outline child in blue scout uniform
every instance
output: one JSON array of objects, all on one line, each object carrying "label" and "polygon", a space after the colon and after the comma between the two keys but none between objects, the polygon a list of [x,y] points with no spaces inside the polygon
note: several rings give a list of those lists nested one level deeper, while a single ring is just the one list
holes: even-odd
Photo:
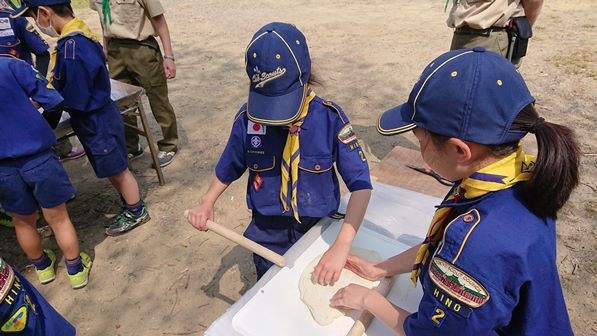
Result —
[{"label": "child in blue scout uniform", "polygon": [[45,78],[26,62],[9,56],[0,57],[0,92],[4,93],[0,107],[0,184],[0,203],[13,219],[18,242],[25,253],[35,266],[40,282],[47,283],[55,279],[55,256],[52,250],[44,249],[36,226],[37,210],[41,207],[43,215],[54,233],[58,244],[64,255],[70,282],[73,288],[81,288],[87,284],[91,260],[87,254],[80,253],[77,235],[68,214],[65,203],[76,192],[52,148],[57,143],[54,134],[48,123],[29,99],[47,110],[55,109],[60,114],[63,99]]},{"label": "child in blue scout uniform", "polygon": [[[37,70],[44,76],[47,74],[48,64],[50,57],[48,50],[49,46],[37,32],[29,21],[25,18],[18,17],[14,18],[10,16],[14,14],[14,10],[19,8],[20,4],[20,0],[0,0],[0,54],[10,55],[24,60],[30,64],[35,65]],[[33,53],[37,57],[34,64],[32,57]]]},{"label": "child in blue scout uniform", "polygon": [[[344,222],[336,240],[323,256],[314,273],[313,280],[321,284],[329,284],[338,280],[354,237],[362,221],[370,196],[371,185],[368,165],[347,117],[338,105],[316,96],[309,83],[311,71],[310,58],[305,37],[295,26],[284,23],[269,23],[256,33],[246,50],[246,70],[250,80],[250,90],[247,104],[243,105],[235,118],[227,145],[215,169],[215,178],[197,206],[189,211],[188,220],[198,230],[207,230],[206,221],[214,218],[214,204],[222,192],[248,169],[247,203],[252,212],[252,221],[243,235],[280,254],[284,253],[321,218],[335,214],[338,208],[340,199],[339,183],[335,172],[337,168],[351,194]],[[258,277],[262,276],[272,264],[259,256],[253,255]]]},{"label": "child in blue scout uniform", "polygon": [[148,221],[150,217],[141,198],[137,181],[129,169],[124,137],[124,126],[117,105],[110,99],[111,87],[102,47],[88,27],[82,20],[75,18],[69,0],[24,0],[26,7],[20,13],[26,12],[34,18],[41,31],[48,35],[59,38],[51,59],[49,79],[64,98],[65,109],[71,116],[71,125],[86,151],[88,158],[98,178],[107,178],[120,194],[124,204],[122,212],[107,224],[106,234],[112,236],[124,233]]},{"label": "child in blue scout uniform", "polygon": [[71,336],[76,335],[76,331],[74,327],[51,306],[29,281],[0,258],[0,334],[8,334],[32,336]]},{"label": "child in blue scout uniform", "polygon": [[[36,60],[35,65],[38,71],[44,75],[46,74],[49,60],[48,44],[45,42],[29,22],[24,18],[11,18],[11,14],[20,4],[20,0],[0,0],[0,55],[10,55],[14,57],[22,59],[33,65],[32,53],[36,55]],[[14,227],[11,218],[4,211],[0,204],[0,225],[8,227]]]},{"label": "child in blue scout uniform", "polygon": [[[504,57],[480,48],[470,50],[457,50],[443,54],[427,66],[410,94],[408,102],[384,113],[378,121],[378,131],[385,135],[399,134],[411,130],[419,140],[422,157],[431,168],[456,184],[436,210],[425,241],[420,244],[390,259],[377,263],[351,256],[346,264],[366,279],[374,279],[409,272],[414,283],[421,281],[424,294],[417,311],[412,314],[391,304],[387,299],[375,292],[353,284],[338,291],[330,301],[333,306],[368,310],[401,335],[573,335],[557,271],[555,217],[579,181],[579,149],[573,134],[569,128],[548,122],[539,117],[534,107],[534,100],[521,76]],[[538,145],[538,157],[525,154],[519,142],[528,133],[535,134]]]}]

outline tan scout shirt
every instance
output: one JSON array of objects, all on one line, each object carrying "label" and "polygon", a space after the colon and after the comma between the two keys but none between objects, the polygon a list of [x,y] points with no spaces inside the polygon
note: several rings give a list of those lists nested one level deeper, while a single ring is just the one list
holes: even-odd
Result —
[{"label": "tan scout shirt", "polygon": [[102,10],[102,0],[90,0],[90,8],[98,12],[100,16],[103,28],[103,35],[107,38],[120,38],[133,39],[141,41],[146,39],[150,36],[155,36],[156,34],[149,18],[164,14],[164,10],[159,0],[109,0],[112,21],[111,25],[108,17],[105,22]]},{"label": "tan scout shirt", "polygon": [[449,27],[456,28],[467,26],[474,29],[484,29],[492,27],[504,27],[508,25],[508,21],[513,17],[524,16],[524,10],[519,0],[453,0],[453,4],[448,18],[446,22]]}]

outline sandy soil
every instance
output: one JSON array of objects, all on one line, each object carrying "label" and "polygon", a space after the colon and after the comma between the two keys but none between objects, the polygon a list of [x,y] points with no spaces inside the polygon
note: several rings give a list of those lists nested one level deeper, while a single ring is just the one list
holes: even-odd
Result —
[{"label": "sandy soil", "polygon": [[[109,238],[103,234],[102,222],[118,210],[119,199],[107,180],[97,180],[85,158],[64,164],[78,190],[77,198],[68,205],[84,249],[92,254],[94,262],[90,284],[84,289],[74,292],[68,287],[64,266],[60,262],[58,279],[47,286],[38,286],[51,303],[79,328],[79,335],[199,335],[255,282],[255,277],[249,252],[214,234],[197,232],[182,220],[182,211],[191,206],[206,189],[216,161],[225,144],[234,113],[246,98],[247,86],[243,51],[255,30],[270,21],[294,22],[308,37],[316,73],[324,85],[315,89],[322,96],[335,101],[344,108],[369,152],[372,168],[397,144],[415,148],[410,136],[383,138],[375,132],[374,123],[381,112],[405,100],[411,87],[427,62],[449,48],[451,33],[444,23],[443,1],[262,1],[235,1],[233,6],[224,1],[163,0],[177,58],[178,76],[170,82],[170,98],[178,116],[182,149],[172,164],[163,170],[168,183],[160,188],[148,154],[132,164],[152,217],[149,223],[121,237]],[[545,3],[521,71],[536,98],[539,110],[547,120],[568,125],[576,130],[582,149],[581,184],[561,214],[558,225],[558,257],[560,273],[574,329],[577,335],[596,334],[597,263],[595,238],[597,231],[597,113],[597,2],[590,0],[552,0]],[[217,221],[239,232],[243,231],[250,218],[244,200],[244,180],[230,186],[217,205]],[[0,254],[34,281],[34,275],[10,230],[0,227]],[[83,7],[75,11],[99,33],[97,14]],[[49,237],[44,244],[57,250],[55,240]],[[157,123],[150,121],[155,132]]]}]

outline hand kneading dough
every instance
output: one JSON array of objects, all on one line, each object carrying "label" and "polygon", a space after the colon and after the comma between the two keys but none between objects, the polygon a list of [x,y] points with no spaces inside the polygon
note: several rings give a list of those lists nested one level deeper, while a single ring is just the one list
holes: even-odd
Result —
[{"label": "hand kneading dough", "polygon": [[[343,269],[339,280],[332,286],[324,286],[312,283],[311,276],[322,255],[320,255],[313,260],[304,270],[299,281],[299,287],[301,299],[308,307],[314,319],[318,324],[323,326],[331,324],[337,318],[346,314],[349,310],[341,310],[331,307],[329,303],[332,296],[340,289],[352,283],[358,284],[370,288],[375,288],[379,283],[379,281],[370,281],[360,277],[353,272],[347,269]],[[381,256],[375,251],[358,248],[351,248],[350,254],[356,255],[372,261],[378,261],[382,260]]]}]

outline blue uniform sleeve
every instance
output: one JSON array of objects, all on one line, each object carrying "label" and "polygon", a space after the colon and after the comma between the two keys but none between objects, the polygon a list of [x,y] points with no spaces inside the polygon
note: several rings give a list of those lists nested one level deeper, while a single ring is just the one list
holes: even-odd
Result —
[{"label": "blue uniform sleeve", "polygon": [[338,171],[347,187],[350,192],[366,189],[372,189],[370,178],[370,173],[367,160],[357,139],[351,124],[341,108],[337,105],[331,102],[324,102],[325,105],[336,112],[338,117],[336,120],[334,134],[336,134],[335,142],[336,164]]},{"label": "blue uniform sleeve", "polygon": [[40,104],[46,110],[57,107],[63,100],[63,98],[47,80],[47,79],[34,69],[31,65],[24,61],[20,61],[11,63],[16,81],[18,82],[20,86],[29,96],[32,100]]},{"label": "blue uniform sleeve", "polygon": [[247,168],[246,167],[245,152],[246,154],[245,142],[247,122],[245,111],[246,111],[246,105],[245,103],[237,114],[226,146],[216,166],[215,171],[216,176],[221,182],[228,183],[232,182],[240,178]]},{"label": "blue uniform sleeve", "polygon": [[[513,255],[508,255],[496,248],[489,241],[478,246],[480,216],[479,211],[473,209],[454,219],[446,228],[442,243],[433,257],[425,267],[421,280],[424,287],[424,293],[417,312],[405,320],[404,326],[406,335],[497,335],[496,330],[504,327],[511,323],[512,314],[516,304],[515,296],[524,280],[518,277],[521,272],[514,266],[520,264],[518,258]],[[489,239],[500,239],[494,236]]]},{"label": "blue uniform sleeve", "polygon": [[58,59],[54,71],[54,79],[57,89],[60,91],[64,98],[65,105],[77,111],[86,111],[93,98],[93,87],[95,78],[100,66],[106,66],[103,64],[92,64],[94,57],[85,53],[94,52],[94,48],[83,48],[79,44],[92,43],[83,37],[76,38],[76,36],[68,39],[63,42],[62,47],[58,52]]},{"label": "blue uniform sleeve", "polygon": [[39,34],[34,28],[32,24],[25,18],[21,17],[17,17],[15,21],[17,28],[19,37],[26,46],[29,51],[37,55],[41,54],[48,51],[49,46],[43,38]]}]

